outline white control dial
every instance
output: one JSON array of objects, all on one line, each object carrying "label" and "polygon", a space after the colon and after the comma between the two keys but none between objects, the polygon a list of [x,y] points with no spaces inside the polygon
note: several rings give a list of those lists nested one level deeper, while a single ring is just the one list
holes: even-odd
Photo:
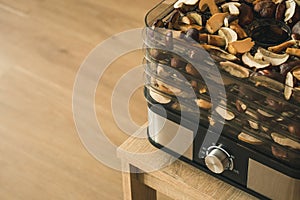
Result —
[{"label": "white control dial", "polygon": [[233,161],[231,157],[224,149],[219,146],[213,146],[208,149],[207,154],[205,158],[205,163],[209,170],[217,174],[220,174],[226,170],[232,170],[233,168]]}]

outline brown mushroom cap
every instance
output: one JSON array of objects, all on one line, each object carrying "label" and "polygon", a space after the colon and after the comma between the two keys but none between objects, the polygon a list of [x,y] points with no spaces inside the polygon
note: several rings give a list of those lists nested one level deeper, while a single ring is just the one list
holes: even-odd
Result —
[{"label": "brown mushroom cap", "polygon": [[215,14],[211,17],[209,18],[211,19],[207,20],[206,27],[207,31],[212,34],[219,30],[222,26],[223,26],[225,17],[229,14],[227,13],[217,13]]},{"label": "brown mushroom cap", "polygon": [[247,38],[243,40],[240,40],[229,43],[228,47],[228,51],[232,54],[242,54],[250,51],[254,45],[255,44],[252,40],[251,38]]}]

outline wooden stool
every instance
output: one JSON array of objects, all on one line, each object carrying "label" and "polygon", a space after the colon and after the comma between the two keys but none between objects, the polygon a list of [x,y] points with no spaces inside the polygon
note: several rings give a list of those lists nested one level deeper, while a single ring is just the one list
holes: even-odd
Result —
[{"label": "wooden stool", "polygon": [[142,128],[136,135],[139,137],[132,136],[119,147],[117,153],[119,158],[121,158],[123,168],[125,172],[122,173],[123,181],[123,186],[124,200],[156,200],[157,196],[156,191],[157,191],[173,199],[196,200],[225,199],[223,200],[234,199],[242,200],[249,199],[256,199],[256,198],[198,169],[182,161],[176,159],[172,156],[152,146],[146,138],[146,128]]}]

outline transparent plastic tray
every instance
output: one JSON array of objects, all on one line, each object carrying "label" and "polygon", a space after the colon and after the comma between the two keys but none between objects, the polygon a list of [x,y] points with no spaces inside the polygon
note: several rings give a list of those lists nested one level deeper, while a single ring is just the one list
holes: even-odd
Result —
[{"label": "transparent plastic tray", "polygon": [[[145,83],[146,87],[155,97],[162,96],[162,100],[157,101],[148,94],[147,99],[151,99],[150,103],[160,103],[175,112],[189,112],[192,119],[195,104],[199,107],[203,123],[210,123],[210,116],[212,111],[225,111],[220,116],[223,120],[230,136],[241,142],[245,142],[239,139],[239,135],[243,133],[250,137],[250,142],[245,143],[251,147],[276,158],[289,165],[296,168],[300,168],[300,137],[299,133],[300,125],[300,112],[299,93],[298,89],[293,88],[289,88],[292,94],[288,101],[285,97],[284,92],[287,86],[281,82],[259,74],[246,67],[240,72],[250,75],[246,77],[236,76],[236,73],[220,66],[219,61],[227,61],[212,55],[196,42],[176,38],[172,38],[173,33],[170,34],[170,30],[163,28],[155,29],[151,26],[156,22],[165,20],[174,12],[173,1],[164,1],[150,11],[146,17],[146,28],[144,34],[145,56]],[[186,65],[190,63],[189,70]]]}]

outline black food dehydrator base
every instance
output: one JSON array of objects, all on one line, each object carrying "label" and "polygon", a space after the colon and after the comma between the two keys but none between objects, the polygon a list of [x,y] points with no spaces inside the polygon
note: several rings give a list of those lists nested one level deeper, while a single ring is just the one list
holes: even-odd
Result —
[{"label": "black food dehydrator base", "polygon": [[248,193],[262,200],[270,200],[270,199],[252,190],[248,189],[248,188],[237,183],[221,175],[216,174],[212,172],[205,167],[200,164],[185,157],[180,155],[177,153],[169,149],[168,149],[152,140],[150,136],[149,138],[149,134],[147,131],[148,137],[148,141],[155,147],[159,149],[161,149],[165,152],[173,156],[177,157],[182,161],[197,168],[198,169],[203,171],[223,181]]}]

